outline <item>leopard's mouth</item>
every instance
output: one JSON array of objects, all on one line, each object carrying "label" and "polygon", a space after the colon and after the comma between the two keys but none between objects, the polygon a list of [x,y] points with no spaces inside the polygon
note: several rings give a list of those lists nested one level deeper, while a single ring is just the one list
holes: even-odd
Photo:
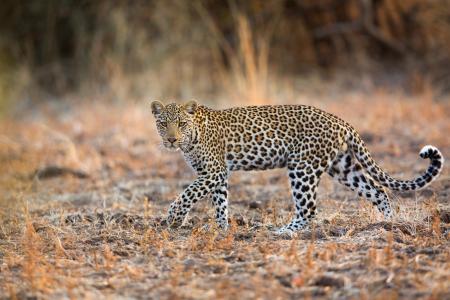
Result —
[{"label": "leopard's mouth", "polygon": [[180,148],[179,144],[177,143],[171,143],[167,141],[165,142],[164,143],[164,147],[168,150],[172,152],[175,152],[179,150]]}]

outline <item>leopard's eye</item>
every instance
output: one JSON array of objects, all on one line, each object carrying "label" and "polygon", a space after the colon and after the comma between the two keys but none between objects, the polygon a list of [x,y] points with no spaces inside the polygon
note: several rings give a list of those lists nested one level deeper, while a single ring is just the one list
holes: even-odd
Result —
[{"label": "leopard's eye", "polygon": [[187,122],[181,121],[179,123],[180,128],[181,127],[185,127],[187,124]]}]

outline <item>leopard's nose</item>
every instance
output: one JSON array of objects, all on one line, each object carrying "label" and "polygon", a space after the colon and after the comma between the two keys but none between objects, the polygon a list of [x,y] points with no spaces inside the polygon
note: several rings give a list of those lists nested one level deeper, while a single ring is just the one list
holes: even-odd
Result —
[{"label": "leopard's nose", "polygon": [[167,140],[171,143],[173,144],[174,143],[177,141],[177,138],[173,137],[169,137]]}]

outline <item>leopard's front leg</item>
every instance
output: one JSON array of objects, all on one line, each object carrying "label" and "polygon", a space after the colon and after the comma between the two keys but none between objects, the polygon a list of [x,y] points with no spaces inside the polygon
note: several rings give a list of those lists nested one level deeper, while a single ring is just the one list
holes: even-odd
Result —
[{"label": "leopard's front leg", "polygon": [[226,172],[215,172],[213,173],[209,173],[206,175],[201,175],[183,191],[171,205],[168,212],[167,223],[168,224],[175,227],[182,225],[193,204],[215,190],[218,187],[222,185],[226,180]]}]

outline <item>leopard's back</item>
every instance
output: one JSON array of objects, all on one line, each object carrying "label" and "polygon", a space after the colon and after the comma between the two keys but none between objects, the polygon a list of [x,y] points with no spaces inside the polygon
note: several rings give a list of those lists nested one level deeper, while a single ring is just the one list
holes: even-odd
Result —
[{"label": "leopard's back", "polygon": [[313,107],[301,105],[269,105],[263,106],[238,107],[217,112],[212,117],[219,115],[220,122],[212,122],[210,123],[221,128],[225,150],[224,152],[227,165],[231,171],[238,170],[260,170],[285,167],[290,156],[301,153],[305,157],[315,155],[327,156],[333,149],[340,146],[338,140],[342,141],[350,129],[348,124],[336,117]]}]

